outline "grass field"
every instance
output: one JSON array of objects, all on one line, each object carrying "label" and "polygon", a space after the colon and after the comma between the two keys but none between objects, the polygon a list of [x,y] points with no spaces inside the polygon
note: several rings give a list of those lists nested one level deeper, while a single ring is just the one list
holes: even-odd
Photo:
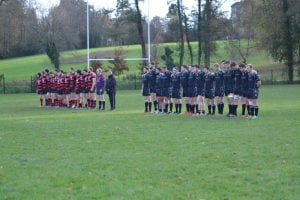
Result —
[{"label": "grass field", "polygon": [[259,118],[254,120],[241,119],[229,119],[225,117],[211,117],[199,118],[184,116],[144,114],[142,98],[138,91],[122,91],[117,94],[117,110],[113,112],[102,112],[83,110],[63,110],[39,108],[36,94],[22,94],[0,95],[0,199],[131,199],[255,199],[259,200],[276,199],[299,199],[300,191],[300,85],[293,86],[264,86],[261,91]]},{"label": "grass field", "polygon": [[[46,68],[53,69],[53,67],[50,62],[47,56],[45,54],[39,55],[10,59],[0,60],[0,75],[4,74],[8,82],[19,80],[30,80],[30,77],[35,75],[38,72],[42,71]],[[69,51],[61,53],[61,68],[64,70],[68,70],[70,66],[80,69],[84,68],[86,65],[86,49],[83,50]],[[256,69],[269,68],[277,69],[283,66],[282,65],[274,62],[271,57],[269,57],[265,51],[259,50],[255,50],[249,58],[248,61],[254,65]],[[210,60],[213,62],[218,62],[225,58],[232,59],[228,53],[228,49],[226,49],[226,41],[217,41],[217,50]],[[102,48],[97,48],[91,49],[91,58],[107,57],[107,55],[113,56],[114,47],[106,47]],[[141,50],[140,45],[131,45],[129,46],[123,46],[127,58],[136,58],[141,57]],[[164,47],[169,46],[174,49],[178,48],[178,45],[175,43],[167,43],[159,45],[158,49],[160,64],[163,65],[164,63],[160,58],[160,56],[164,54]],[[136,61],[128,61],[129,69],[129,73],[140,73],[140,64]],[[194,61],[197,62],[197,45],[194,41],[192,44],[194,53]],[[178,63],[179,61],[178,51],[175,51],[173,56],[175,63]],[[186,47],[185,58],[185,63],[189,63],[189,58],[187,48]],[[107,69],[107,62],[103,62],[103,67]],[[241,60],[237,60],[238,63]]]}]

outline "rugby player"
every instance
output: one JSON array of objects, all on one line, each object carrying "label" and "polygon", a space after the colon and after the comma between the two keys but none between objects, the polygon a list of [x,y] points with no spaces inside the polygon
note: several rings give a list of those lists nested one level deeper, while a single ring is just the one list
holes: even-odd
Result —
[{"label": "rugby player", "polygon": [[98,68],[97,70],[96,87],[98,98],[98,105],[99,111],[101,110],[105,110],[105,103],[104,92],[105,78],[103,74],[102,73],[102,69]]},{"label": "rugby player", "polygon": [[228,105],[228,109],[229,111],[227,115],[228,117],[232,117],[236,115],[233,114],[234,94],[234,92],[235,76],[234,69],[236,65],[236,63],[232,62],[231,64],[230,61],[225,61],[224,64],[224,68],[225,68],[224,73],[224,77],[225,93],[226,97],[227,95]]},{"label": "rugby player", "polygon": [[215,77],[214,73],[210,72],[210,71],[208,67],[204,67],[205,77],[205,97],[207,100],[208,110],[208,114],[206,115],[213,115],[215,114],[215,110],[214,97],[215,97],[214,90],[214,83]]},{"label": "rugby player", "polygon": [[199,65],[196,65],[196,72],[195,70],[196,76],[196,85],[197,91],[196,108],[196,113],[201,116],[205,115],[205,110],[204,93],[205,77],[205,73],[202,69],[201,71]]},{"label": "rugby player", "polygon": [[178,72],[176,68],[173,68],[171,77],[172,81],[172,100],[175,105],[175,110],[174,114],[181,114],[182,105],[181,98],[180,89],[181,85],[181,81],[180,76],[181,78],[180,72]]},{"label": "rugby player", "polygon": [[[250,109],[248,101],[248,71],[246,69],[246,65],[242,63],[239,66],[240,70],[242,71],[241,78],[241,85],[240,96],[242,99],[242,117],[247,117],[249,114],[250,116]],[[246,115],[245,113],[247,107],[248,114]]]},{"label": "rugby player", "polygon": [[163,73],[162,68],[157,68],[156,71],[157,69],[156,82],[156,96],[158,103],[158,109],[156,113],[157,114],[163,114],[163,110],[165,105],[164,104],[164,78],[165,74]]},{"label": "rugby player", "polygon": [[193,66],[189,66],[189,70],[188,85],[188,103],[189,111],[187,113],[188,115],[192,115],[195,114],[195,110],[197,94],[196,82],[195,65],[191,65]]},{"label": "rugby player", "polygon": [[150,104],[151,106],[150,97],[150,78],[149,71],[147,67],[145,67],[143,68],[142,83],[142,87],[141,91],[142,95],[144,98],[145,109],[144,111],[145,113],[150,112],[151,112],[151,108]]},{"label": "rugby player", "polygon": [[93,71],[92,67],[89,67],[88,70],[88,87],[87,85],[88,93],[88,97],[90,105],[88,105],[90,109],[95,109],[96,105],[96,75]]},{"label": "rugby player", "polygon": [[153,102],[154,110],[154,112],[156,112],[158,108],[158,104],[156,96],[156,78],[157,72],[156,67],[154,62],[151,62],[150,66],[149,64],[149,73],[148,71],[149,76],[149,80],[150,94],[151,97],[149,103],[149,109],[151,113],[152,102]]},{"label": "rugby player", "polygon": [[218,111],[218,115],[223,115],[224,105],[224,99],[223,101],[225,89],[224,88],[224,71],[223,71],[218,63],[217,62],[214,66],[215,70],[215,100],[217,104]]},{"label": "rugby player", "polygon": [[258,117],[258,112],[259,108],[257,98],[258,100],[259,91],[260,90],[258,90],[261,84],[261,82],[260,78],[258,74],[254,69],[253,71],[253,66],[250,64],[247,65],[248,77],[248,94],[250,109],[250,115],[252,119],[254,119]]},{"label": "rugby player", "polygon": [[[164,77],[164,93],[163,91],[165,105],[164,110],[165,113],[168,114],[172,113],[173,105],[172,100],[171,102],[172,90],[171,86],[172,82],[172,77],[171,79],[172,72],[168,70],[166,66],[165,65],[162,69],[165,76]],[[171,110],[169,111],[168,112],[168,107]]]},{"label": "rugby player", "polygon": [[76,81],[77,74],[72,66],[70,69],[70,76],[69,74],[70,78],[70,103],[69,103],[72,108],[75,108],[77,105],[77,98],[75,89]]},{"label": "rugby player", "polygon": [[186,111],[188,114],[190,108],[188,100],[189,100],[188,97],[188,85],[189,73],[188,69],[186,65],[182,65],[184,66],[181,66],[181,71],[180,80],[182,88],[182,97],[184,98],[186,106]]},{"label": "rugby player", "polygon": [[40,103],[40,107],[44,106],[43,105],[43,96],[42,81],[42,73],[37,73],[36,78],[36,91],[39,97]]}]

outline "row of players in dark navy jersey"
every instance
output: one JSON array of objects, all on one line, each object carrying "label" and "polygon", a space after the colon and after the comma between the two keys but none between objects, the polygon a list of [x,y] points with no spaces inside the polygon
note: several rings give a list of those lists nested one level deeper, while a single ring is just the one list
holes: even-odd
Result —
[{"label": "row of players in dark navy jersey", "polygon": [[[142,95],[144,96],[145,108],[145,112],[151,112],[153,101],[154,109],[154,113],[158,114],[173,113],[173,105],[175,105],[175,109],[174,113],[180,114],[182,110],[182,96],[185,100],[187,114],[197,116],[205,115],[205,98],[207,101],[207,115],[223,115],[224,109],[224,96],[227,96],[229,113],[226,116],[233,117],[237,116],[237,112],[239,100],[242,102],[242,116],[254,118],[258,117],[258,104],[257,100],[261,83],[258,73],[254,70],[252,65],[240,64],[238,65],[234,62],[226,61],[222,61],[222,69],[219,64],[215,64],[213,69],[206,67],[202,69],[197,65],[193,65],[189,66],[183,65],[180,72],[174,67],[171,71],[164,67],[156,68],[153,63],[144,69],[143,77]],[[216,104],[217,106],[217,114],[216,111]]]}]

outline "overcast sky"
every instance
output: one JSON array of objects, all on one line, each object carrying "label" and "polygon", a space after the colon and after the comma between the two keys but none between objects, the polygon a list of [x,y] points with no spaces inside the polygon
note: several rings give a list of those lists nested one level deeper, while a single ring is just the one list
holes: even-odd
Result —
[{"label": "overcast sky", "polygon": [[[167,12],[168,12],[168,7],[167,2],[168,0],[145,0],[144,4],[141,0],[140,5],[141,3],[140,8],[146,16],[148,11],[147,7],[148,1],[149,1],[150,15],[150,19],[154,16],[156,16],[165,17]],[[106,8],[115,8],[117,0],[88,0],[89,4],[94,5],[95,9]],[[51,0],[53,1],[45,0],[35,0],[42,8],[47,9],[58,4],[59,0]],[[222,0],[223,3],[222,10],[227,12],[227,17],[231,16],[230,15],[230,11],[231,7],[232,4],[238,1],[239,0]],[[195,9],[197,6],[197,0],[182,0],[183,4],[190,10],[194,7]]]}]

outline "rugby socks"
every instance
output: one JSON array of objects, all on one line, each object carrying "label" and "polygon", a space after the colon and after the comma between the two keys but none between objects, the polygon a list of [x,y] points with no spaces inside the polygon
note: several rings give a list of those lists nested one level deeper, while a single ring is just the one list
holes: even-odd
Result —
[{"label": "rugby socks", "polygon": [[190,108],[191,105],[190,104],[186,104],[186,111],[189,112],[190,112],[191,109]]},{"label": "rugby socks", "polygon": [[237,116],[237,111],[238,105],[231,105],[233,106],[233,110],[232,114],[236,116]]},{"label": "rugby socks", "polygon": [[102,102],[103,101],[98,101],[98,106],[99,110],[101,110]]},{"label": "rugby socks", "polygon": [[178,113],[179,104],[176,103],[175,106],[175,113]]},{"label": "rugby socks", "polygon": [[40,104],[41,108],[43,105],[43,100],[44,99],[40,98]]},{"label": "rugby socks", "polygon": [[170,112],[172,112],[173,108],[173,103],[170,103]]},{"label": "rugby socks", "polygon": [[92,103],[90,99],[87,99],[87,107],[90,107],[88,108],[92,107],[92,104],[90,103]]},{"label": "rugby socks", "polygon": [[246,105],[247,104],[242,104],[242,115],[245,115]]},{"label": "rugby socks", "polygon": [[96,107],[96,100],[92,100],[92,108],[95,109]]},{"label": "rugby socks", "polygon": [[199,107],[197,103],[196,108],[196,113],[200,114],[199,113]]},{"label": "rugby socks", "polygon": [[251,113],[250,105],[247,105],[247,112],[249,116]]},{"label": "rugby socks", "polygon": [[157,111],[158,109],[158,102],[156,100],[153,102],[154,106],[154,110]]},{"label": "rugby socks", "polygon": [[254,115],[257,116],[258,116],[258,112],[259,110],[258,106],[255,106],[254,109]]},{"label": "rugby socks", "polygon": [[232,105],[229,104],[228,107],[229,113],[227,114],[231,115],[232,113]]},{"label": "rugby socks", "polygon": [[105,110],[105,101],[102,101],[102,110]]},{"label": "rugby socks", "polygon": [[181,113],[182,105],[183,104],[179,104],[179,113]]},{"label": "rugby socks", "polygon": [[195,113],[195,108],[196,106],[195,105],[191,105],[191,113]]},{"label": "rugby socks", "polygon": [[251,114],[249,115],[254,116],[254,110],[255,110],[253,106],[250,107],[250,112]]},{"label": "rugby socks", "polygon": [[149,102],[148,105],[148,109],[149,107],[148,112],[151,112],[152,102]]},{"label": "rugby socks", "polygon": [[216,107],[213,103],[212,108],[212,113],[214,116],[216,108]]},{"label": "rugby socks", "polygon": [[208,114],[212,114],[211,113],[212,106],[210,105],[208,105]]},{"label": "rugby socks", "polygon": [[143,112],[148,112],[148,104],[150,103],[146,102],[145,103],[145,111]]},{"label": "rugby socks", "polygon": [[218,114],[221,114],[222,116],[224,108],[224,103],[220,103],[217,105],[218,109]]},{"label": "rugby socks", "polygon": [[167,113],[168,111],[169,104],[165,104],[165,107],[164,112]]}]

